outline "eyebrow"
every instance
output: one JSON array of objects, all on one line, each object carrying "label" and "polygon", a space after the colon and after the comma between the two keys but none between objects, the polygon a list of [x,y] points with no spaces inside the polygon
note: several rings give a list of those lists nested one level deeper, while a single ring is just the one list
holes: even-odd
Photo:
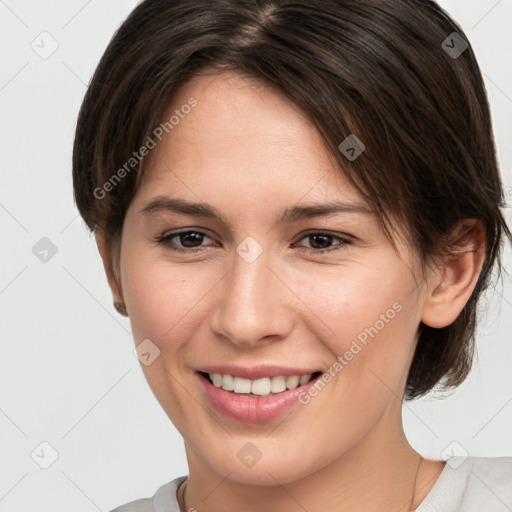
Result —
[{"label": "eyebrow", "polygon": [[[342,202],[337,201],[328,203],[315,203],[304,205],[297,205],[286,209],[275,219],[275,223],[290,222],[314,218],[336,214],[349,213],[372,214],[371,210],[366,204],[362,203]],[[187,200],[179,198],[173,198],[161,195],[152,199],[140,212],[143,215],[150,215],[162,212],[169,212],[213,219],[223,223],[227,223],[227,221],[217,208],[207,203],[199,202],[191,202]]]}]

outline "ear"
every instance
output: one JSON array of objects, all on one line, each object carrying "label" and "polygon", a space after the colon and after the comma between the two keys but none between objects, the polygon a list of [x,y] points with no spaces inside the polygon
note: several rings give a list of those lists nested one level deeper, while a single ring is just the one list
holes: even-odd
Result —
[{"label": "ear", "polygon": [[119,244],[117,243],[113,244],[113,247],[109,246],[104,228],[104,227],[98,225],[95,232],[96,239],[98,250],[101,256],[108,283],[112,293],[114,304],[115,302],[124,303],[119,273],[117,271],[119,259]]},{"label": "ear", "polygon": [[445,327],[454,322],[469,299],[477,283],[485,257],[485,228],[482,222],[475,219],[466,219],[454,229],[448,247],[452,251],[449,255],[442,258],[438,266],[428,278],[427,293],[422,312],[421,321],[430,327],[439,328]]}]

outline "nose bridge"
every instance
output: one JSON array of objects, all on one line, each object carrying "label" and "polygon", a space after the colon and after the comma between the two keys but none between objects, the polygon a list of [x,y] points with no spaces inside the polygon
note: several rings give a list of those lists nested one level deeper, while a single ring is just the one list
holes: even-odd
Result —
[{"label": "nose bridge", "polygon": [[270,269],[271,263],[270,254],[257,246],[254,240],[247,239],[238,246],[233,258],[233,264],[231,270],[224,281],[221,297],[212,316],[212,331],[227,338],[234,344],[247,347],[252,346],[264,337],[285,336],[287,329],[291,328],[291,319],[286,317],[286,308],[282,308],[283,292],[283,286]]}]

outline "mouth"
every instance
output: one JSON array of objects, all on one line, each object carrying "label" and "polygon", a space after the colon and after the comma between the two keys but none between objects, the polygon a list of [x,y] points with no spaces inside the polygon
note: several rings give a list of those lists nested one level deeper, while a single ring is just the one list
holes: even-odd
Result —
[{"label": "mouth", "polygon": [[[260,378],[253,380],[226,374],[211,373],[197,370],[195,372],[203,390],[205,398],[211,408],[228,420],[240,421],[254,424],[271,422],[298,408],[299,403],[306,404],[302,399],[324,374],[320,371],[299,375],[289,375],[285,376],[276,374],[271,377],[260,377],[263,374],[258,371]],[[315,410],[307,408],[308,412]]]},{"label": "mouth", "polygon": [[287,391],[296,389],[306,385],[317,379],[323,372],[317,371],[310,374],[281,376],[265,377],[257,379],[248,379],[227,374],[209,373],[198,371],[199,376],[214,386],[233,395],[245,397],[256,398],[266,397],[274,395],[279,395]]}]

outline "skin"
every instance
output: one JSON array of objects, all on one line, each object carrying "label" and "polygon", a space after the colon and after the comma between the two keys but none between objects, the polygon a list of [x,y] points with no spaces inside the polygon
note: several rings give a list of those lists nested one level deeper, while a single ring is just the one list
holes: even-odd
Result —
[{"label": "skin", "polygon": [[[372,214],[349,213],[276,224],[275,219],[286,207],[334,200],[363,203],[362,198],[347,184],[308,117],[280,92],[229,73],[195,77],[175,96],[162,120],[194,96],[198,104],[150,153],[144,163],[144,177],[126,214],[119,253],[110,254],[101,225],[96,237],[115,302],[125,302],[136,345],[148,337],[162,351],[150,366],[140,365],[155,396],[184,439],[190,475],[184,495],[186,508],[216,512],[232,510],[281,512],[338,510],[363,511],[402,511],[415,509],[429,492],[444,466],[444,461],[422,460],[405,438],[401,415],[406,378],[416,345],[419,322],[438,328],[453,323],[472,293],[483,261],[482,228],[461,242],[467,250],[457,257],[446,258],[422,275],[417,254],[400,245],[396,254]],[[212,409],[199,384],[193,369],[206,364],[278,364],[327,370],[365,327],[371,326],[397,301],[403,308],[307,405],[298,405],[289,416],[264,424],[248,424],[225,418]],[[152,199],[161,194],[214,204],[227,222],[169,212],[145,215],[140,211]],[[186,228],[207,234],[196,242],[199,252],[184,254],[154,242],[155,238]],[[240,257],[235,249],[250,235],[264,250],[252,264]],[[237,452],[250,441],[263,455],[253,467],[246,467],[237,457]],[[326,253],[324,248],[341,247],[338,238],[317,241],[305,235],[324,230],[352,241],[338,250]],[[173,237],[174,246],[187,249],[180,237]]]}]

